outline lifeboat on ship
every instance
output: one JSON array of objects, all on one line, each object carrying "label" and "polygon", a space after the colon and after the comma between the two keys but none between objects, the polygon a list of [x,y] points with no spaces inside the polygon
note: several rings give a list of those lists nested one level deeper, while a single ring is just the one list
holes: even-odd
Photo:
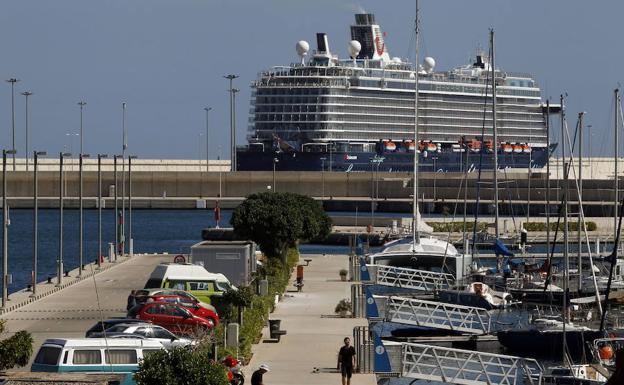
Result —
[{"label": "lifeboat on ship", "polygon": [[429,142],[428,144],[427,142],[427,148],[426,146],[427,151],[432,152],[436,152],[438,149],[438,145],[434,144],[436,143]]},{"label": "lifeboat on ship", "polygon": [[532,149],[528,144],[524,143],[526,144],[522,144],[522,149],[524,153],[531,153],[532,151]]},{"label": "lifeboat on ship", "polygon": [[478,153],[481,149],[481,142],[477,140],[470,140],[466,141],[466,146],[471,152]]},{"label": "lifeboat on ship", "polygon": [[505,153],[512,153],[513,151],[513,146],[509,143],[502,143],[501,146],[502,151]]},{"label": "lifeboat on ship", "polygon": [[418,144],[419,152],[423,152],[426,148],[426,143],[424,141],[420,141]]},{"label": "lifeboat on ship", "polygon": [[404,144],[404,146],[408,152],[413,152],[415,149],[415,145],[413,141],[405,141]]},{"label": "lifeboat on ship", "polygon": [[391,152],[396,150],[397,148],[396,144],[390,140],[386,141],[384,141],[384,149],[387,151],[391,151]]},{"label": "lifeboat on ship", "polygon": [[487,151],[491,153],[491,151],[492,153],[494,148],[493,144],[493,141],[489,140],[486,140],[484,143],[484,145]]},{"label": "lifeboat on ship", "polygon": [[517,144],[512,145],[514,154],[515,153],[522,153],[523,151],[523,145],[519,143],[515,143]]}]

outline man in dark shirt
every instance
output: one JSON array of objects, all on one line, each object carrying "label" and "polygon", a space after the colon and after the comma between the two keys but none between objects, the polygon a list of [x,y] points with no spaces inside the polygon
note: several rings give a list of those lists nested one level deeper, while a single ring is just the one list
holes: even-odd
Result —
[{"label": "man in dark shirt", "polygon": [[265,385],[263,381],[263,375],[271,370],[267,364],[262,364],[252,375],[251,380],[251,385]]},{"label": "man in dark shirt", "polygon": [[342,379],[342,385],[350,385],[350,380],[352,376],[355,363],[356,353],[354,347],[350,345],[350,338],[345,336],[344,341],[344,345],[340,349],[338,355],[338,369],[341,373]]}]

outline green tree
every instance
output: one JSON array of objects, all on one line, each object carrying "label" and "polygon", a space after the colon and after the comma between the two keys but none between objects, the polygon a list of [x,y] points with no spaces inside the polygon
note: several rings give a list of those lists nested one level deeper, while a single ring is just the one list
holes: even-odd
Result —
[{"label": "green tree", "polygon": [[249,239],[258,244],[262,252],[271,258],[280,258],[285,261],[287,249],[295,245],[300,240],[318,240],[327,237],[331,230],[331,220],[322,208],[320,204],[307,196],[291,193],[266,192],[251,195],[240,205],[235,210],[231,219],[231,223],[237,236]]},{"label": "green tree", "polygon": [[139,369],[133,377],[138,385],[228,385],[226,369],[222,364],[212,361],[209,352],[204,349],[198,349],[192,350],[185,348],[174,348],[170,350],[160,350],[149,355],[139,364]]},{"label": "green tree", "polygon": [[[32,355],[33,350],[32,346],[33,342],[32,336],[27,331],[19,331],[12,336],[3,340],[0,340],[0,372],[18,366],[23,366],[27,365]],[[0,320],[0,334],[5,331],[5,326],[4,321]]]}]

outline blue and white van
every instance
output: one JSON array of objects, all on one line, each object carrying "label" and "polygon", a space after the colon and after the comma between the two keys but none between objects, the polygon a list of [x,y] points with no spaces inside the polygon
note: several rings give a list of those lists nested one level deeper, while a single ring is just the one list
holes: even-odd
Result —
[{"label": "blue and white van", "polygon": [[105,372],[112,373],[127,373],[126,379],[122,384],[134,384],[132,373],[137,372],[139,362],[148,355],[165,348],[160,342],[142,339],[82,338],[84,339],[48,339],[44,342],[39,350],[31,367],[31,372],[72,372],[95,373]]}]

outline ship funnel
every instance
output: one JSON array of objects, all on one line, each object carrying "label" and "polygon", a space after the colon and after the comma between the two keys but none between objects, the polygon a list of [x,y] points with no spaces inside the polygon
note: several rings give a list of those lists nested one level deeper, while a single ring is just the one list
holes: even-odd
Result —
[{"label": "ship funnel", "polygon": [[316,34],[317,38],[317,53],[319,54],[323,54],[330,55],[329,45],[328,38],[326,33],[318,33]]}]

